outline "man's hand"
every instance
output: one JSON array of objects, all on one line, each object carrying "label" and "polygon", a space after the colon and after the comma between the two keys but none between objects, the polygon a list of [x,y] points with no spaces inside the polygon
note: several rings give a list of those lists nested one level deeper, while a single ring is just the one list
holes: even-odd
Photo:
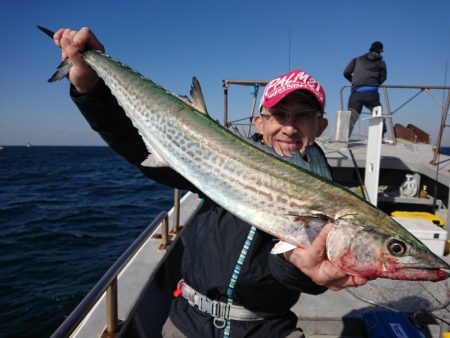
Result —
[{"label": "man's hand", "polygon": [[367,282],[367,279],[346,274],[336,267],[327,259],[326,250],[326,243],[327,235],[334,225],[335,224],[327,224],[321,231],[312,244],[306,248],[297,248],[284,254],[287,260],[298,268],[309,277],[317,284],[336,291],[348,287],[355,287],[363,285]]},{"label": "man's hand", "polygon": [[78,31],[77,31],[66,28],[61,28],[54,34],[53,38],[56,45],[62,49],[62,60],[69,58],[73,65],[69,74],[69,80],[74,86],[79,93],[86,93],[92,90],[100,79],[96,74],[83,59],[79,53],[87,49],[96,49],[104,52],[104,48],[89,28],[84,27]]}]

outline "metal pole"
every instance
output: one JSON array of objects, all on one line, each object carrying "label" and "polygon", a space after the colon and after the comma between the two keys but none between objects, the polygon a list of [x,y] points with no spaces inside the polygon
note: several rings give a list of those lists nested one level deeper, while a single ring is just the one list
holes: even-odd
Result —
[{"label": "metal pole", "polygon": [[447,93],[447,98],[443,111],[442,115],[440,128],[437,141],[436,140],[436,144],[434,148],[434,152],[432,161],[430,162],[432,165],[436,165],[437,156],[440,150],[440,147],[442,139],[443,131],[445,127],[447,115],[448,115],[448,111],[450,103],[450,89]]},{"label": "metal pole", "polygon": [[170,233],[172,234],[176,234],[179,232],[180,228],[180,221],[179,223],[180,217],[180,199],[181,193],[179,189],[174,189],[174,208],[173,221],[173,225],[172,229]]},{"label": "metal pole", "polygon": [[117,288],[117,278],[114,279],[109,286],[106,291],[106,318],[107,324],[106,333],[108,337],[115,337],[118,329],[118,311]]},{"label": "metal pole", "polygon": [[[392,137],[394,144],[394,146],[397,142],[394,132],[393,125],[392,117],[392,113],[390,105],[389,97],[388,96],[388,92],[386,87],[384,87],[385,98],[387,111],[388,115],[389,125]],[[385,123],[385,121],[382,122]]]},{"label": "metal pole", "polygon": [[226,81],[224,79],[223,83],[224,91],[224,125],[227,129],[228,125],[228,85]]},{"label": "metal pole", "polygon": [[340,110],[343,111],[344,109],[343,96],[343,92],[345,88],[350,87],[348,86],[343,86],[340,91]]},{"label": "metal pole", "polygon": [[367,148],[367,153],[365,169],[365,185],[367,194],[366,196],[368,201],[375,206],[377,206],[378,198],[378,191],[380,167],[382,133],[383,119],[381,106],[377,106],[372,111],[372,115],[369,121],[368,139]]},{"label": "metal pole", "polygon": [[254,115],[254,111],[256,103],[258,93],[259,89],[259,85],[257,83],[254,88],[254,95],[250,113],[249,123],[247,131],[247,137],[250,137],[251,128]]},{"label": "metal pole", "polygon": [[169,238],[168,214],[167,216],[167,213],[162,222],[162,231],[161,238],[162,238],[160,247],[158,248],[161,250],[162,250],[166,249],[169,245],[170,241]]}]

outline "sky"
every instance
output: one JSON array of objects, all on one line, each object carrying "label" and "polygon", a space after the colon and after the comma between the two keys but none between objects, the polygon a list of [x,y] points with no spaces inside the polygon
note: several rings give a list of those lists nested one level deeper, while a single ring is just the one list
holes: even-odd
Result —
[{"label": "sky", "polygon": [[[382,41],[384,45],[384,57],[388,70],[387,85],[422,85],[437,86],[450,85],[447,73],[447,66],[450,55],[450,0],[390,0],[364,1],[350,0],[294,1],[284,0],[172,1],[98,0],[64,1],[0,0],[0,75],[0,145],[105,145],[101,138],[92,131],[69,97],[69,87],[67,79],[52,85],[46,82],[61,60],[60,51],[49,38],[35,28],[38,24],[55,31],[63,26],[78,29],[84,26],[90,27],[105,46],[108,54],[122,61],[167,89],[180,94],[188,94],[192,76],[196,76],[201,83],[209,113],[213,118],[223,121],[223,96],[222,79],[268,80],[293,69],[304,69],[325,87],[327,98],[326,112],[330,123],[326,136],[334,135],[335,116],[340,107],[340,88],[348,83],[342,76],[343,70],[353,57],[366,53],[374,40]],[[444,92],[440,90],[433,93],[433,97],[423,93],[394,114],[394,123],[414,124],[430,134],[435,143],[443,109],[435,101],[444,102]],[[247,116],[251,106],[251,89],[247,87],[229,90],[231,118]],[[394,111],[418,91],[389,91],[390,107]],[[443,140],[443,145],[450,145],[450,130],[445,130]],[[344,92],[345,109],[349,92]]]}]

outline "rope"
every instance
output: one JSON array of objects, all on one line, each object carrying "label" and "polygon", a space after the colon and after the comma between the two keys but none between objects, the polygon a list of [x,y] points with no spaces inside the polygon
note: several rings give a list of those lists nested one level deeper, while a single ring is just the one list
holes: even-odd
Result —
[{"label": "rope", "polygon": [[[227,289],[227,302],[230,306],[233,304],[233,292],[243,264],[251,244],[254,238],[255,233],[257,229],[253,226],[252,226],[247,236],[246,240],[242,249],[235,267]],[[224,337],[229,337],[231,330],[231,321],[226,319],[226,325],[224,329]]]}]

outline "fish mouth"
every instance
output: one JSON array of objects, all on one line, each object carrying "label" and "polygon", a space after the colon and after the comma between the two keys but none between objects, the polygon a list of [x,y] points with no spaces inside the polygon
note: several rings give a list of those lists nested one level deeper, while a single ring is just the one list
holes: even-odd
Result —
[{"label": "fish mouth", "polygon": [[437,281],[444,280],[450,277],[450,265],[445,261],[439,257],[428,257],[425,255],[417,258],[412,262],[405,262],[401,263],[395,260],[389,259],[384,262],[382,271],[380,271],[380,277],[403,280]]},{"label": "fish mouth", "polygon": [[439,281],[444,280],[450,277],[450,269],[434,268],[429,269],[408,267],[399,269],[382,271],[379,276],[379,277],[383,278],[401,280],[429,281]]}]

